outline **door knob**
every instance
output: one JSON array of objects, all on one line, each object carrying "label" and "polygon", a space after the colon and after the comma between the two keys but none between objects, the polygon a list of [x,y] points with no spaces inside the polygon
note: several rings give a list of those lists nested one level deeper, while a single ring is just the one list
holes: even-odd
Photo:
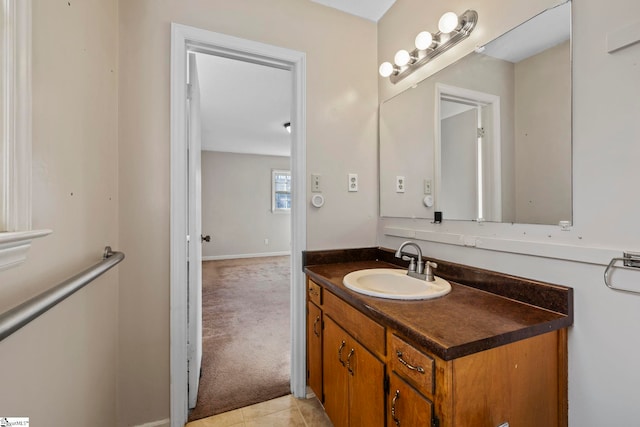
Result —
[{"label": "door knob", "polygon": [[210,235],[206,235],[206,236],[201,235],[201,242],[210,242]]}]

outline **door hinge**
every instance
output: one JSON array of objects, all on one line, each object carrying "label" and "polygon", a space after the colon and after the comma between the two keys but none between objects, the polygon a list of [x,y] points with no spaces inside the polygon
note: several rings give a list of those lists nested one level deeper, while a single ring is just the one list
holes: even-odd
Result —
[{"label": "door hinge", "polygon": [[432,419],[431,427],[439,427],[440,423],[439,424],[439,419],[434,415]]},{"label": "door hinge", "polygon": [[484,138],[485,136],[485,128],[481,127],[480,127],[478,128],[477,129],[477,138]]},{"label": "door hinge", "polygon": [[191,83],[190,85],[189,82],[186,86],[186,92],[187,100],[191,100],[192,98],[193,91],[193,87]]}]

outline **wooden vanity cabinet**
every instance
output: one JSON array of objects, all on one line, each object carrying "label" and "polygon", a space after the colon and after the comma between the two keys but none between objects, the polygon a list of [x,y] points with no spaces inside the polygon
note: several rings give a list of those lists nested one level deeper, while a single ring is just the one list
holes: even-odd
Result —
[{"label": "wooden vanity cabinet", "polygon": [[568,423],[567,408],[567,342],[566,329],[556,330],[450,360],[444,360],[412,341],[394,328],[383,326],[328,290],[308,279],[307,321],[308,383],[322,402],[335,427],[361,426],[366,427],[424,426],[429,427],[498,427],[504,425],[523,427],[566,427]]},{"label": "wooden vanity cabinet", "polygon": [[369,427],[384,426],[384,392],[385,368],[384,363],[377,358],[361,344],[327,315],[325,319],[323,363],[324,373],[324,404],[325,410],[335,427]]},{"label": "wooden vanity cabinet", "polygon": [[307,383],[324,405],[326,411],[335,427],[385,427],[385,328],[308,278],[307,283]]},{"label": "wooden vanity cabinet", "polygon": [[322,364],[323,330],[323,314],[321,309],[322,303],[322,288],[317,284],[309,280],[307,282],[307,337],[307,383],[321,402],[323,399],[323,369]]},{"label": "wooden vanity cabinet", "polygon": [[[389,364],[391,372],[391,386],[387,397],[389,410],[388,426],[397,425],[394,420],[399,419],[400,425],[420,425],[444,427],[497,427],[508,423],[512,426],[525,427],[549,426],[567,427],[567,415],[561,403],[567,397],[564,388],[567,373],[563,371],[565,353],[560,351],[565,344],[563,331],[554,331],[544,334],[451,360],[446,361],[414,347],[393,333],[389,334]],[[418,410],[432,414],[430,423],[425,424],[412,424],[410,410]]]}]

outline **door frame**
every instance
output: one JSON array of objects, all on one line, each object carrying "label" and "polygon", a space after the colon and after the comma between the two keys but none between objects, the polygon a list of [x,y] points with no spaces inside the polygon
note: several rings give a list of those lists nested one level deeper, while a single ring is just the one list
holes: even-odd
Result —
[{"label": "door frame", "polygon": [[[501,115],[500,96],[437,82],[435,86],[434,129],[434,161],[435,195],[441,194],[442,176],[442,168],[441,157],[442,153],[440,99],[445,96],[469,100],[478,105],[483,104],[492,109],[492,139],[487,149],[492,167],[491,176],[488,180],[493,192],[487,197],[490,202],[488,210],[493,213],[491,221],[502,222],[502,149],[501,132],[495,129],[501,129]],[[439,201],[436,196],[436,210],[442,210]]]},{"label": "door frame", "polygon": [[188,306],[187,295],[188,273],[187,265],[188,229],[187,156],[186,143],[187,121],[186,106],[186,92],[187,52],[196,51],[246,61],[291,71],[293,88],[291,127],[292,148],[291,152],[292,192],[291,286],[290,299],[291,321],[291,392],[296,397],[304,397],[306,393],[306,361],[305,332],[306,328],[304,275],[302,269],[302,252],[306,247],[306,136],[306,57],[305,53],[184,25],[171,23],[171,160],[170,265],[170,397],[172,427],[183,427],[188,418],[188,377],[187,372]]}]

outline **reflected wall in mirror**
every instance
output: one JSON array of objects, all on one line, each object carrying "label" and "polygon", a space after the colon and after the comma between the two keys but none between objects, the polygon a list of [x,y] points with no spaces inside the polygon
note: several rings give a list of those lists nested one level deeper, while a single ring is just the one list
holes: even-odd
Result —
[{"label": "reflected wall in mirror", "polygon": [[[571,66],[570,49],[570,3],[568,2],[540,14],[406,91],[380,105],[380,215],[387,217],[432,218],[435,210],[443,211],[444,219],[545,224],[571,220]],[[425,206],[425,196],[432,191],[436,206]],[[402,177],[404,185],[401,190],[397,185]]]}]

